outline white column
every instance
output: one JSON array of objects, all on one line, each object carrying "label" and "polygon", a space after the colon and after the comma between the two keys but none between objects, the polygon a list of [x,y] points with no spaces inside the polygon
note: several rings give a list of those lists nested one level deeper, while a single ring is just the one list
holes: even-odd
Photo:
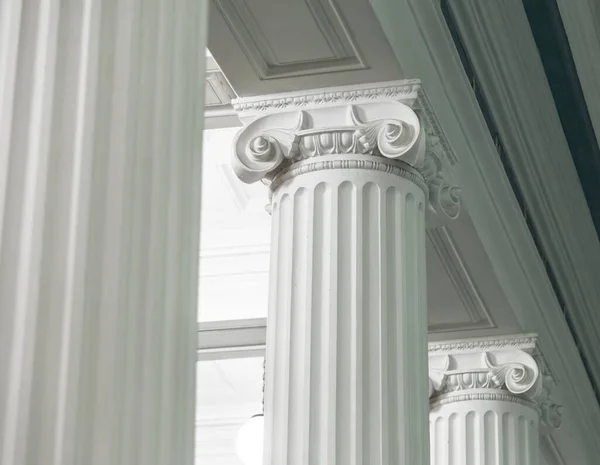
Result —
[{"label": "white column", "polygon": [[428,464],[427,395],[427,331],[425,277],[425,215],[429,200],[444,196],[446,211],[456,216],[459,201],[441,181],[440,159],[426,151],[425,135],[417,114],[404,101],[412,104],[419,85],[411,82],[368,87],[333,89],[242,100],[235,104],[247,125],[236,138],[233,162],[236,173],[246,183],[261,179],[270,184],[273,221],[271,275],[267,338],[265,409],[265,465],[337,464],[341,465]]},{"label": "white column", "polygon": [[430,431],[431,465],[537,465],[541,455],[539,443],[541,431],[560,426],[561,407],[553,404],[549,398],[549,393],[553,383],[551,374],[537,350],[537,339],[533,334],[524,336],[463,340],[429,344],[430,382]]},{"label": "white column", "polygon": [[0,465],[134,465],[193,464],[196,294],[199,220],[200,145],[202,134],[205,25],[207,2],[200,0],[10,0],[0,2]]}]

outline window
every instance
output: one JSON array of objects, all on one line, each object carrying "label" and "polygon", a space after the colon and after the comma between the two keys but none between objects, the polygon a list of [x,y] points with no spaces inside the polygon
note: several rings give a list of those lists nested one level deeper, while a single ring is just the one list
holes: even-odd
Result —
[{"label": "window", "polygon": [[203,198],[202,209],[199,288],[197,388],[196,411],[196,465],[243,465],[236,454],[236,440],[239,429],[254,415],[262,413],[263,368],[266,327],[270,241],[270,217],[264,208],[268,201],[267,188],[262,185],[245,186],[235,177],[230,162],[233,139],[239,128],[205,130],[204,137],[202,191]]},{"label": "window", "polygon": [[270,241],[270,217],[264,208],[268,201],[267,188],[261,184],[245,185],[234,175],[230,162],[233,139],[239,128],[205,130],[203,158],[201,240],[199,315],[200,322],[266,317],[267,302]]}]

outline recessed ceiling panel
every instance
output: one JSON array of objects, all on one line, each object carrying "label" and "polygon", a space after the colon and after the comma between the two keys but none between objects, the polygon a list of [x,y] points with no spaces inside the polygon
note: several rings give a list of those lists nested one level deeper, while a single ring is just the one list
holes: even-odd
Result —
[{"label": "recessed ceiling panel", "polygon": [[402,78],[399,66],[368,0],[346,0],[342,2],[330,0],[212,0],[209,39],[211,52],[239,96],[257,95],[283,91],[346,84],[381,81]]},{"label": "recessed ceiling panel", "polygon": [[250,64],[261,80],[298,75],[337,71],[348,69],[364,69],[365,65],[362,60],[340,13],[332,0],[277,1],[249,0],[213,0],[213,5],[219,13]]},{"label": "recessed ceiling panel", "polygon": [[490,329],[496,326],[478,290],[470,271],[457,248],[451,232],[445,227],[428,230],[427,251],[427,262],[428,318],[429,332],[441,332],[470,329]]}]

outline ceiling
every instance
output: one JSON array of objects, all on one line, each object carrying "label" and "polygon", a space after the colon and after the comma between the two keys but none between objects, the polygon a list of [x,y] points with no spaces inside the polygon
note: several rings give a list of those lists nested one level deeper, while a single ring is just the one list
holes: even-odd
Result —
[{"label": "ceiling", "polygon": [[278,1],[266,0],[213,0],[211,4],[208,47],[239,96],[248,96],[338,85],[401,79],[401,70],[368,1],[362,0],[346,0],[342,2],[331,0]]}]

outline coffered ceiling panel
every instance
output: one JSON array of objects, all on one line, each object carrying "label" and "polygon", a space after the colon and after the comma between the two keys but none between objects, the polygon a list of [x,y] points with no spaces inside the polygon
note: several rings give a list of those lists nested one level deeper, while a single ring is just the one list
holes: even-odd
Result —
[{"label": "coffered ceiling panel", "polygon": [[334,2],[325,0],[266,2],[247,0],[214,0],[213,4],[220,14],[260,79],[272,79],[280,77],[353,69],[365,69],[365,65]]},{"label": "coffered ceiling panel", "polygon": [[343,0],[343,12],[335,0],[212,0],[211,25],[209,36],[209,48],[239,96],[245,96],[306,88],[397,79],[402,77],[396,60],[367,0]]},{"label": "coffered ceiling panel", "polygon": [[436,333],[456,330],[475,329],[488,329],[495,328],[495,324],[462,257],[448,228],[441,227],[428,231],[427,252],[428,298],[428,312],[429,333]]}]

